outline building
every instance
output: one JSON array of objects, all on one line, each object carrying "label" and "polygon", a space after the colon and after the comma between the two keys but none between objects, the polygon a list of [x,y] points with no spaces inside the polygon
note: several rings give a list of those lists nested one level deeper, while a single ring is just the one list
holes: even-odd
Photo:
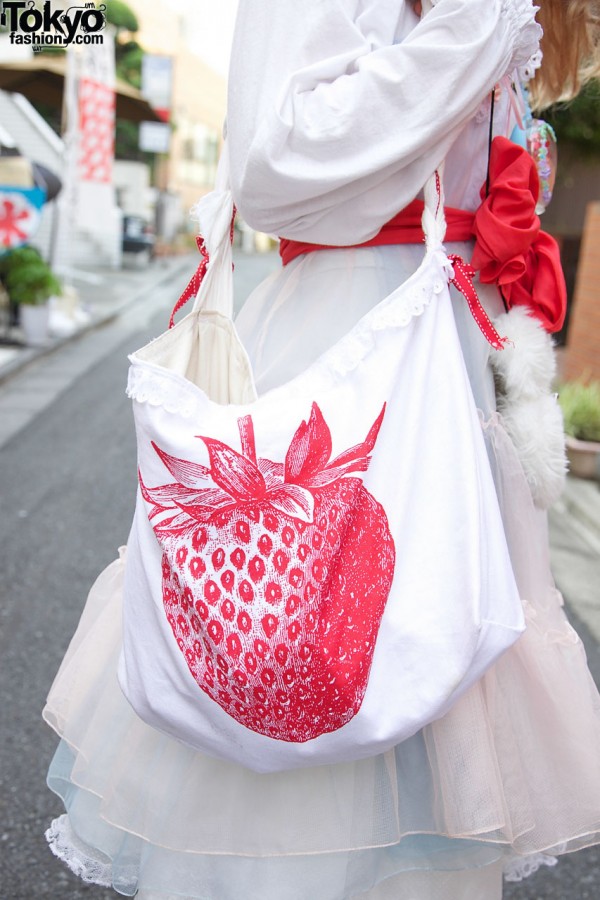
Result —
[{"label": "building", "polygon": [[542,226],[557,238],[561,246],[561,256],[569,293],[568,314],[568,326],[561,337],[566,346],[561,362],[561,377],[567,380],[600,381],[600,166],[596,158],[582,159],[571,147],[560,145],[559,160],[554,198],[542,219]]},{"label": "building", "polygon": [[180,197],[186,211],[213,185],[226,111],[226,79],[208,66],[194,49],[189,37],[194,22],[189,17],[199,15],[198,4],[182,2],[177,4],[163,0],[128,0],[128,4],[137,16],[140,28],[135,38],[147,53],[170,57],[173,61],[171,112],[172,135],[170,152],[159,168],[157,176],[158,187]]}]

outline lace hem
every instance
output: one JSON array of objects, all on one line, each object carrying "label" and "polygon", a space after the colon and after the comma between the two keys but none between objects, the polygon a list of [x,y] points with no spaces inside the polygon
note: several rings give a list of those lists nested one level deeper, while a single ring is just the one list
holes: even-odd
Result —
[{"label": "lace hem", "polygon": [[112,862],[105,854],[95,850],[82,842],[73,831],[68,815],[64,814],[53,820],[45,835],[51,851],[54,855],[67,865],[71,872],[87,883],[94,884],[104,887],[112,887]]},{"label": "lace hem", "polygon": [[556,857],[540,852],[529,856],[521,857],[511,856],[504,862],[503,869],[504,880],[508,882],[520,882],[536,873],[543,866],[554,867],[558,861]]},{"label": "lace hem", "polygon": [[[453,269],[442,249],[432,250],[410,283],[406,282],[398,289],[399,295],[394,292],[369,313],[344,337],[311,366],[308,370],[274,391],[284,389],[289,396],[295,396],[305,392],[308,378],[326,382],[354,370],[374,347],[376,333],[389,328],[405,328],[415,318],[422,315],[435,296],[439,296],[446,288]],[[134,354],[130,357],[132,364],[128,374],[127,397],[138,402],[158,407],[187,419],[198,416],[210,400],[202,389],[180,375],[160,366],[140,360]]]},{"label": "lace hem", "polygon": [[511,63],[507,68],[508,72],[529,65],[539,51],[539,46],[543,31],[540,25],[536,22],[535,17],[539,7],[533,5],[532,0],[501,0],[501,15],[508,20],[513,39],[513,53]]},{"label": "lace hem", "polygon": [[[64,814],[53,821],[45,834],[46,839],[53,854],[68,866],[72,873],[87,883],[109,888],[113,886],[113,866],[109,857],[81,841],[72,828],[68,815]],[[534,875],[543,866],[554,867],[559,859],[546,853],[540,852],[523,857],[510,855],[503,863],[503,877],[506,882],[519,882]],[[132,871],[128,879],[131,887],[134,891],[137,884],[137,874]]]}]

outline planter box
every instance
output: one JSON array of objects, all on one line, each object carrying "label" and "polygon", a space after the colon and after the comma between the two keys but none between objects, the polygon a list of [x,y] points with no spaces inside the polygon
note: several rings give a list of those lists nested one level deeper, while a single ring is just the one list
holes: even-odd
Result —
[{"label": "planter box", "polygon": [[24,333],[27,345],[32,346],[39,346],[46,343],[48,337],[49,305],[47,302],[46,304],[37,306],[33,305],[21,304],[19,308],[19,321]]},{"label": "planter box", "polygon": [[579,440],[566,434],[566,445],[567,455],[569,462],[569,470],[571,474],[581,478],[594,479],[600,479],[600,443]]}]

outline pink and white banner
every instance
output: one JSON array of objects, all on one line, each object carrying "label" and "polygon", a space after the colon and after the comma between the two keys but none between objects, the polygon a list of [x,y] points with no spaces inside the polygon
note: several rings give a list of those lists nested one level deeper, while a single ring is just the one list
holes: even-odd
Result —
[{"label": "pink and white banner", "polygon": [[79,83],[79,178],[83,181],[98,183],[111,183],[114,156],[115,114],[115,88],[84,76]]},{"label": "pink and white banner", "polygon": [[77,264],[76,238],[81,235],[90,237],[101,250],[102,258],[110,259],[110,264],[117,264],[120,257],[121,235],[120,215],[116,205],[113,177],[115,134],[115,70],[114,41],[110,33],[106,32],[102,44],[70,47],[67,52],[67,75],[65,83],[65,102],[67,117],[67,126],[65,134],[65,177],[60,202],[60,222],[57,239],[59,263],[70,267]]}]

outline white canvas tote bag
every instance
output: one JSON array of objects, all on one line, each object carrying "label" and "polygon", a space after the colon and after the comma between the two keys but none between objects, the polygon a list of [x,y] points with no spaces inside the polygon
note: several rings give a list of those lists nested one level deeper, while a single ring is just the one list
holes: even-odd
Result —
[{"label": "white canvas tote bag", "polygon": [[439,716],[519,637],[524,624],[483,439],[455,328],[448,285],[454,269],[443,248],[444,218],[435,178],[427,187],[424,220],[427,248],[420,270],[368,313],[345,337],[295,379],[256,398],[250,364],[232,323],[231,196],[224,159],[215,191],[200,203],[198,213],[209,262],[192,312],[159,338],[132,355],[129,385],[137,431],[140,489],[128,548],[124,598],[124,643],[118,679],[127,698],[142,720],[195,748],[261,772],[359,759],[387,750]]}]

